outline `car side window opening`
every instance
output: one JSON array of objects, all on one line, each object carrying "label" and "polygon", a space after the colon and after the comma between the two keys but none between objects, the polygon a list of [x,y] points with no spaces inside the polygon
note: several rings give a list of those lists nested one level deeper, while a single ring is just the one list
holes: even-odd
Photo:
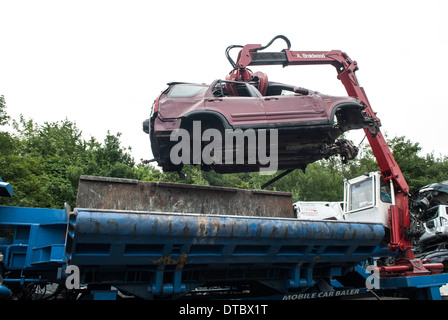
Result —
[{"label": "car side window opening", "polygon": [[262,97],[261,93],[260,93],[256,87],[250,84],[241,82],[228,81],[218,80],[214,86],[211,91],[212,91],[213,96],[218,97]]},{"label": "car side window opening", "polygon": [[207,89],[206,87],[198,85],[184,84],[178,84],[173,86],[169,92],[168,91],[167,97],[172,98],[177,98],[192,97],[199,93],[200,92]]},{"label": "car side window opening", "polygon": [[266,96],[292,96],[303,95],[307,95],[309,94],[308,90],[304,89],[301,90],[303,91],[296,91],[297,88],[292,86],[276,83],[274,83],[269,85],[267,89]]},{"label": "car side window opening", "polygon": [[258,82],[253,82],[249,83],[225,80],[219,80],[213,85],[212,92],[213,96],[218,97],[260,97],[267,96],[286,96],[309,95],[308,90],[304,89],[303,88],[303,92],[296,91],[296,87],[291,86],[278,83],[270,83],[264,96],[257,88],[259,84]]}]

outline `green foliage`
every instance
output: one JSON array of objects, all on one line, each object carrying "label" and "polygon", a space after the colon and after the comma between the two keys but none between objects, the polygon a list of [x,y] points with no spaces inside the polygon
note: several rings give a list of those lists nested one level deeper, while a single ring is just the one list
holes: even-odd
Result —
[{"label": "green foliage", "polygon": [[[121,147],[120,140],[120,132],[113,136],[109,131],[103,143],[99,143],[93,137],[87,142],[82,139],[82,133],[73,122],[67,120],[39,125],[21,116],[19,121],[12,120],[13,133],[0,132],[0,143],[1,151],[0,158],[1,176],[4,181],[8,181],[14,189],[14,198],[0,198],[0,204],[18,206],[56,208],[62,208],[66,202],[72,206],[76,205],[76,199],[78,182],[80,175],[94,175],[127,178],[140,178],[150,180],[153,171],[141,166],[136,167],[133,159],[127,150]],[[3,124],[9,124],[9,120]]]},{"label": "green foliage", "polygon": [[[0,198],[0,205],[62,208],[65,202],[72,206],[76,205],[77,188],[80,175],[92,175],[136,179],[147,181],[161,181],[252,189],[258,189],[276,175],[261,175],[257,172],[233,174],[219,174],[213,171],[203,172],[196,166],[184,166],[183,172],[186,178],[181,179],[177,173],[160,171],[156,166],[141,163],[137,164],[130,154],[130,148],[123,148],[120,141],[121,133],[112,134],[108,131],[106,137],[102,143],[93,138],[87,141],[82,138],[82,133],[72,121],[66,120],[39,125],[32,120],[26,120],[22,115],[18,121],[13,120],[7,115],[4,96],[0,96],[0,126],[12,126],[12,133],[0,130],[0,177],[11,184],[14,190],[14,198]],[[268,187],[266,189],[293,193],[293,201],[338,201],[343,199],[343,178],[349,179],[371,171],[380,170],[369,145],[366,143],[361,146],[361,151],[357,158],[346,165],[342,165],[339,159],[335,157],[310,164],[304,173],[297,169]],[[402,137],[395,137],[387,141],[406,179],[412,193],[427,184],[448,179],[448,158],[443,156],[437,157],[433,154],[421,155],[421,146]]]},{"label": "green foliage", "polygon": [[[270,185],[265,189],[270,190],[286,192],[291,192],[293,197],[293,201],[337,201],[342,200],[343,194],[342,183],[343,179],[343,175],[340,169],[340,164],[333,159],[329,159],[310,164],[306,169],[305,173],[300,170],[295,170],[276,182]],[[253,185],[258,189],[265,183],[272,179],[275,175],[267,176],[262,176],[257,173],[252,173],[253,177],[253,181],[258,181]]]},{"label": "green foliage", "polygon": [[0,126],[7,124],[10,119],[6,112],[6,104],[5,99],[3,95],[1,95],[0,98]]},{"label": "green foliage", "polygon": [[420,156],[421,148],[419,143],[414,143],[404,137],[395,137],[389,141],[390,146],[393,151],[393,155],[400,167],[404,176],[405,176],[411,192],[414,192],[423,186],[435,182],[448,179],[447,170],[448,168],[446,159],[435,159],[433,155]]}]

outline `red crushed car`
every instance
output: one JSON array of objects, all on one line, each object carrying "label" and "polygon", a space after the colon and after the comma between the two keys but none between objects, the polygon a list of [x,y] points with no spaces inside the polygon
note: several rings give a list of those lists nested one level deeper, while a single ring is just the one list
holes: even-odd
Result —
[{"label": "red crushed car", "polygon": [[[144,121],[143,130],[149,134],[154,158],[164,171],[181,171],[182,165],[188,163],[201,164],[201,169],[206,170],[212,169],[220,173],[228,173],[256,171],[269,165],[256,154],[256,159],[250,156],[250,150],[260,151],[260,140],[263,136],[269,146],[264,152],[277,156],[270,159],[276,162],[274,168],[279,170],[288,169],[305,169],[308,164],[333,155],[340,155],[343,161],[355,158],[358,149],[346,140],[337,138],[348,130],[368,127],[372,121],[363,111],[366,107],[358,98],[330,96],[306,89],[280,83],[262,81],[263,77],[259,75],[250,82],[243,82],[223,80],[216,80],[209,85],[203,84],[172,82],[157,98],[152,107],[150,118]],[[207,129],[215,129],[225,137],[227,133],[238,132],[244,135],[244,143],[230,145],[233,150],[227,150],[224,140],[219,142],[223,149],[216,148],[212,152],[215,156],[222,152],[221,157],[215,157],[218,161],[207,162],[197,157],[213,139],[202,138]],[[183,162],[173,161],[173,150],[180,141],[175,135],[179,128],[189,133],[191,152],[185,157]],[[245,151],[244,161],[235,161],[237,151]],[[226,161],[224,155],[233,152],[233,161]],[[253,132],[257,140],[249,140]],[[202,131],[194,133],[195,128]],[[174,154],[180,151],[177,147]]]}]

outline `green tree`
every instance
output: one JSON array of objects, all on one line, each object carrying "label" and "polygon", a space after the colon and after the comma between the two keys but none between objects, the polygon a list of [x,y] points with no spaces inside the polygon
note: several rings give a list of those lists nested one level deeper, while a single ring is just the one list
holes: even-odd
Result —
[{"label": "green tree", "polygon": [[[422,148],[418,142],[413,142],[403,136],[398,136],[386,140],[392,152],[393,157],[399,166],[409,186],[411,193],[418,191],[419,188],[431,183],[443,181],[448,179],[448,158],[441,156],[437,158],[432,154],[421,155]],[[362,148],[362,155],[348,165],[347,174],[347,178],[358,176],[365,172],[379,170],[379,167],[373,154],[368,144],[364,144]]]},{"label": "green tree", "polygon": [[53,123],[46,123],[42,126],[37,125],[31,120],[25,120],[22,115],[19,121],[13,121],[14,134],[9,137],[9,148],[3,149],[0,158],[2,169],[1,176],[13,186],[15,194],[14,199],[10,201],[12,205],[48,207],[61,207],[66,202],[73,202],[76,197],[76,191],[71,183],[67,180],[66,169],[69,165],[76,165],[79,161],[83,148],[83,142],[80,137],[80,132],[73,123],[67,120]]},{"label": "green tree", "polygon": [[10,118],[6,111],[6,104],[5,100],[4,95],[1,95],[0,98],[0,126],[6,125],[9,122]]},{"label": "green tree", "polygon": [[129,152],[130,148],[125,149],[121,145],[120,139],[121,133],[113,135],[108,131],[103,144],[99,143],[92,137],[87,146],[85,163],[86,169],[85,174],[124,178],[135,178],[136,173],[135,162]]},{"label": "green tree", "polygon": [[[342,200],[343,194],[343,176],[341,171],[339,170],[337,162],[332,160],[322,160],[311,164],[307,166],[305,173],[300,170],[296,170],[290,173],[266,188],[268,190],[287,192],[292,192],[293,201],[338,201]],[[275,177],[275,175],[267,176],[262,176],[257,173],[253,173],[253,185],[257,190],[265,183]]]},{"label": "green tree", "polygon": [[156,180],[162,176],[157,169],[141,165],[137,166],[128,149],[121,147],[120,133],[113,135],[108,132],[103,144],[92,138],[87,142],[82,139],[82,133],[73,122],[67,120],[55,122],[46,122],[42,125],[38,125],[32,120],[26,120],[22,115],[18,121],[12,120],[13,134],[1,132],[0,137],[1,154],[0,155],[1,177],[10,183],[14,190],[14,197],[10,199],[0,199],[0,204],[37,207],[62,208],[65,202],[74,207],[76,201],[78,182],[81,175],[93,175],[137,179]]}]

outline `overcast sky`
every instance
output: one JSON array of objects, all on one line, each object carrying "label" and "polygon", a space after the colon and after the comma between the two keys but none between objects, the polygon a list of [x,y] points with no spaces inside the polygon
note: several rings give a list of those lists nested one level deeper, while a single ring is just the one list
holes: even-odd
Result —
[{"label": "overcast sky", "polygon": [[[424,153],[434,152],[435,156],[448,155],[447,131],[448,123],[448,64],[445,60],[448,53],[448,0],[407,1],[395,0],[355,1],[339,0],[285,1],[281,0],[171,1],[130,0],[124,1],[0,0],[0,94],[5,96],[8,113],[17,120],[20,114],[41,124],[66,119],[75,122],[87,141],[91,136],[102,142],[107,131],[122,133],[122,145],[132,147],[134,159],[152,159],[149,138],[142,130],[142,121],[148,117],[153,101],[169,81],[209,82],[226,76],[232,69],[224,54],[227,46],[234,44],[265,44],[276,35],[283,34],[291,40],[293,50],[342,50],[359,63],[357,75],[382,123],[382,131],[391,136],[404,136],[422,146]],[[329,94],[344,95],[345,90],[336,78],[336,71],[332,66],[280,68],[276,67],[252,67],[253,71],[265,71],[270,80],[296,85]],[[359,143],[363,135],[354,134],[354,142]],[[281,41],[273,48],[280,50],[285,47]]]}]

